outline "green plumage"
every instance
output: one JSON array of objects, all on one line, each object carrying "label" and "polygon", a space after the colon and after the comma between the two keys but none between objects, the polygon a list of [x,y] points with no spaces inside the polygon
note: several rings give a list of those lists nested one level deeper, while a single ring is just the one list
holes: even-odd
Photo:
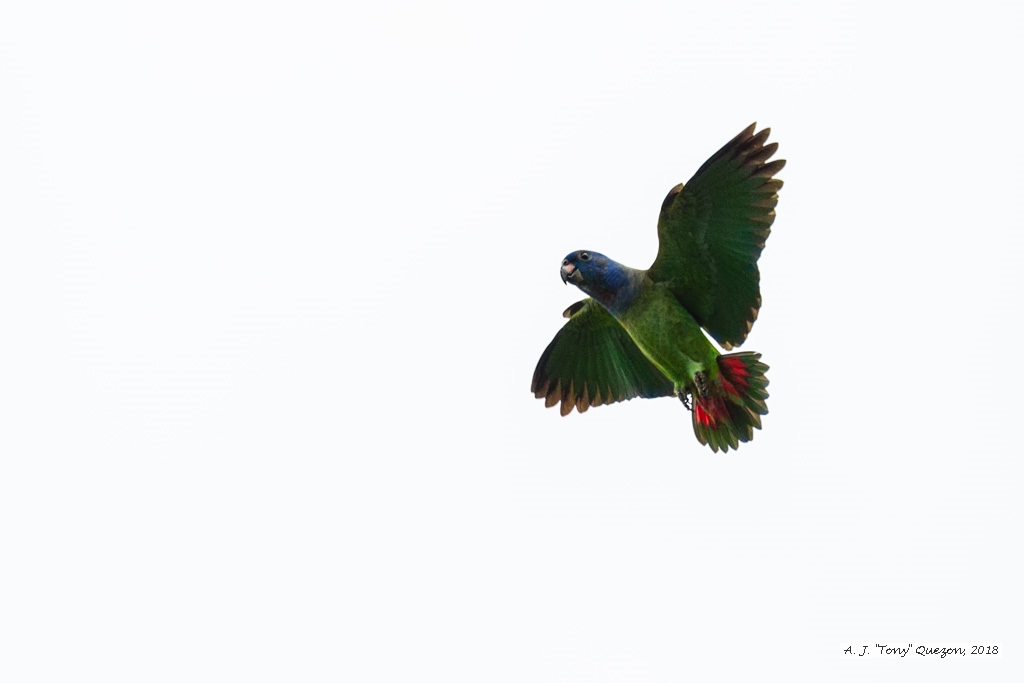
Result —
[{"label": "green plumage", "polygon": [[561,413],[566,416],[575,406],[582,414],[590,407],[631,399],[636,397],[653,398],[674,395],[674,385],[640,350],[620,323],[592,299],[586,299],[571,306],[563,314],[570,319],[543,353],[533,380],[533,391],[538,398],[544,398],[548,407],[561,403]]},{"label": "green plumage", "polygon": [[771,129],[765,129],[754,136],[754,123],[707,160],[688,183],[674,187],[664,201],[658,223],[659,253],[648,274],[653,281],[666,283],[680,302],[724,349],[741,345],[751,328],[761,304],[757,263],[775,217],[774,211],[783,182],[771,177],[785,166],[784,159],[766,163],[777,149],[777,143],[763,145]]},{"label": "green plumage", "polygon": [[691,180],[672,189],[664,201],[658,223],[659,253],[648,271],[633,270],[597,253],[583,251],[570,254],[563,262],[562,277],[592,296],[566,310],[567,322],[544,351],[533,376],[532,391],[549,406],[561,403],[561,414],[622,400],[678,395],[687,405],[693,396],[694,431],[700,441],[719,451],[749,440],[766,412],[766,366],[752,353],[720,355],[700,329],[704,329],[726,350],[743,344],[761,306],[757,262],[769,234],[782,181],[772,178],[785,164],[783,160],[769,161],[778,145],[765,145],[769,128],[755,134],[753,123],[703,164]]}]

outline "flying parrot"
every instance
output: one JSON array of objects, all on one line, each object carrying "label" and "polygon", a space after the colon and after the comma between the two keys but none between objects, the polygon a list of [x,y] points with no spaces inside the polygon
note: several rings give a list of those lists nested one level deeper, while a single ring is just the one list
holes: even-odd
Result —
[{"label": "flying parrot", "polygon": [[751,440],[767,410],[767,367],[756,352],[721,354],[702,332],[702,328],[726,351],[743,344],[761,306],[759,259],[774,220],[781,180],[773,177],[785,166],[785,160],[771,160],[778,143],[765,144],[771,129],[756,131],[753,123],[710,157],[687,183],[674,186],[663,202],[658,221],[659,252],[648,270],[632,269],[590,249],[572,252],[561,262],[561,278],[589,295],[564,311],[567,321],[541,355],[530,388],[549,408],[561,402],[561,414],[630,399],[677,396],[690,411],[696,438],[717,453]]}]

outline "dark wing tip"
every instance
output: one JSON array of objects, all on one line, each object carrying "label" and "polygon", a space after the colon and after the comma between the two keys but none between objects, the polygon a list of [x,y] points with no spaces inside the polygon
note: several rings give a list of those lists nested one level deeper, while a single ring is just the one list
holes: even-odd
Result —
[{"label": "dark wing tip", "polygon": [[574,303],[567,308],[563,313],[563,318],[570,318],[584,308],[587,303],[586,299],[579,301]]},{"label": "dark wing tip", "polygon": [[664,200],[661,209],[662,213],[666,212],[672,204],[677,196],[681,193],[684,188],[684,183],[679,183],[669,191]]},{"label": "dark wing tip", "polygon": [[761,177],[767,179],[772,179],[775,174],[782,170],[787,162],[783,159],[775,160],[768,163],[760,163],[756,160],[749,159],[744,163],[748,166],[753,168],[750,177]]},{"label": "dark wing tip", "polygon": [[536,398],[546,398],[550,393],[550,378],[545,377],[545,372],[554,344],[553,340],[545,349],[540,358],[536,366],[531,383],[531,390],[535,395]]},{"label": "dark wing tip", "polygon": [[574,382],[570,380],[570,384],[568,388],[563,394],[561,398],[561,402],[560,413],[562,417],[567,416],[575,406],[575,399]]},{"label": "dark wing tip", "polygon": [[771,128],[765,128],[755,134],[756,122],[754,122],[738,134],[704,162],[692,178],[698,177],[708,169],[724,158],[732,160],[741,159],[740,166],[746,166],[748,156],[762,149],[764,143],[770,133]]}]

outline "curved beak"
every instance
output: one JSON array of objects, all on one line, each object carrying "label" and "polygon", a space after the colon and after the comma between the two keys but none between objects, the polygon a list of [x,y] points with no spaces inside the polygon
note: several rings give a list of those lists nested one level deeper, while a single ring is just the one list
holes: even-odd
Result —
[{"label": "curved beak", "polygon": [[568,283],[576,272],[576,268],[572,263],[567,263],[561,267],[560,273],[563,283],[568,284]]}]

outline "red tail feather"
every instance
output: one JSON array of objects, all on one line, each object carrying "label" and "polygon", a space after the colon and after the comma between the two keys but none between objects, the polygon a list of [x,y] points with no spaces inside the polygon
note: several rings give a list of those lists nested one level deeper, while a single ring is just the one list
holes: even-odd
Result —
[{"label": "red tail feather", "polygon": [[760,354],[748,352],[718,356],[718,377],[708,385],[707,395],[694,394],[693,425],[696,436],[701,443],[710,446],[713,451],[736,449],[739,443],[750,441],[753,437],[753,430],[761,427],[760,416],[767,413],[766,403],[768,379],[764,376],[769,366],[760,362]]}]

